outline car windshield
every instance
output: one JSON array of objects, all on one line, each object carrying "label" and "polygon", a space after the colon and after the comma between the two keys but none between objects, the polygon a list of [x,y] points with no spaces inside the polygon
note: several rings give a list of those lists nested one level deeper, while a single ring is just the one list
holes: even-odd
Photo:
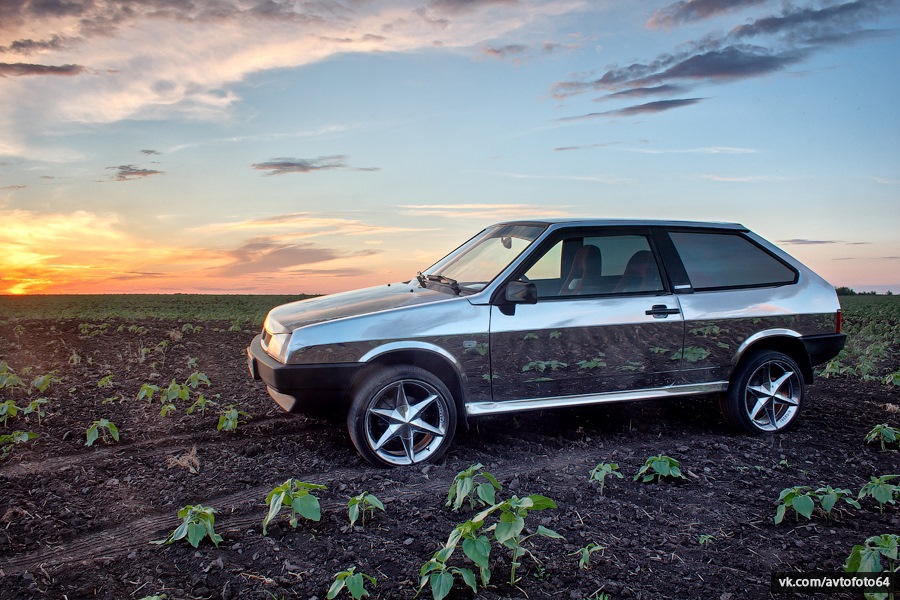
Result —
[{"label": "car windshield", "polygon": [[487,228],[428,269],[418,277],[420,285],[440,284],[434,287],[448,288],[457,293],[474,293],[484,288],[526,249],[544,230],[546,226],[530,225],[514,225],[508,224]]}]

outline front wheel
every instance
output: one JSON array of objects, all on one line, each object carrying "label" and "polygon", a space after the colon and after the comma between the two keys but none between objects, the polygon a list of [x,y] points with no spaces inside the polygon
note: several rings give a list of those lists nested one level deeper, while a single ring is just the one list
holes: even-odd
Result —
[{"label": "front wheel", "polygon": [[409,365],[394,365],[375,371],[354,389],[347,419],[349,435],[358,452],[367,460],[377,466],[394,466],[414,464],[439,458],[447,449],[455,432],[457,416],[455,403],[450,391],[440,379],[425,369]]},{"label": "front wheel", "polygon": [[805,396],[805,386],[800,368],[792,358],[780,352],[767,350],[755,353],[742,362],[721,402],[723,415],[729,424],[750,434],[773,433],[786,430],[795,424],[802,408]]}]

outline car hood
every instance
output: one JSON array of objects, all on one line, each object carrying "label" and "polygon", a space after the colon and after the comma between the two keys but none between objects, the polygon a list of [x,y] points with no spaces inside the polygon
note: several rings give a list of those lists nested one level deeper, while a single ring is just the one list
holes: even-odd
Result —
[{"label": "car hood", "polygon": [[388,310],[461,298],[447,293],[421,287],[411,283],[393,283],[385,285],[313,298],[282,305],[272,309],[266,318],[265,327],[270,333],[288,333],[300,327],[322,322]]}]

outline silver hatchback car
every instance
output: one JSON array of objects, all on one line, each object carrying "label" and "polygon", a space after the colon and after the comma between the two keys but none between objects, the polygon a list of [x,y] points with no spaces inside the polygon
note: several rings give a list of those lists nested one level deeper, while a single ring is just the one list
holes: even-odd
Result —
[{"label": "silver hatchback car", "polygon": [[813,381],[813,367],[835,356],[844,345],[840,306],[833,287],[795,259],[738,224],[639,220],[544,220],[501,223],[487,228],[411,280],[291,303],[274,308],[247,350],[251,375],[264,381],[272,398],[286,411],[315,413],[346,409],[349,436],[361,455],[376,466],[408,465],[437,458],[446,451],[461,420],[489,414],[720,392],[723,415],[729,424],[750,434],[784,431],[795,423],[805,403],[805,386]]}]

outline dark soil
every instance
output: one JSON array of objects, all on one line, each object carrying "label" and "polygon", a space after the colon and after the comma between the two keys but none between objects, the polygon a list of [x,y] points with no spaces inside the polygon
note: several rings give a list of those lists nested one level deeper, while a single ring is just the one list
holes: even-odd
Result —
[{"label": "dark soil", "polygon": [[[785,487],[833,485],[857,492],[871,476],[900,472],[899,453],[864,444],[863,437],[876,423],[899,424],[900,389],[873,384],[823,378],[812,389],[798,428],[778,437],[747,437],[733,433],[722,422],[715,397],[669,400],[483,418],[460,430],[447,456],[435,465],[387,470],[370,467],[352,448],[343,422],[285,415],[247,375],[244,350],[254,331],[228,331],[230,323],[203,322],[202,331],[183,333],[175,321],[80,323],[76,321],[12,320],[0,325],[0,355],[25,381],[54,370],[61,379],[42,394],[3,390],[1,400],[14,399],[20,407],[40,395],[49,399],[42,423],[19,414],[0,431],[31,430],[41,437],[16,447],[0,468],[0,598],[136,598],[165,593],[168,598],[324,598],[335,574],[351,566],[378,579],[373,598],[414,598],[421,566],[443,544],[453,527],[474,515],[468,507],[455,514],[444,506],[449,485],[458,472],[479,461],[501,481],[503,498],[538,493],[556,500],[559,508],[530,514],[525,528],[549,527],[566,539],[534,538],[528,548],[540,562],[525,557],[517,586],[509,586],[509,555],[496,545],[492,551],[494,577],[478,598],[592,598],[601,590],[613,598],[709,598],[722,599],[787,597],[769,592],[772,571],[840,571],[851,547],[874,535],[900,532],[900,510],[888,505],[882,515],[870,497],[859,511],[843,504],[831,514],[773,524],[778,495]],[[183,402],[173,416],[160,417],[160,405],[134,398],[144,383],[183,382],[195,368],[208,376],[213,386],[200,390],[221,407],[231,404],[253,416],[234,433],[216,431],[219,407],[188,416]],[[262,537],[266,493],[289,478],[328,486],[319,493],[323,520],[290,527],[284,512]],[[188,504],[212,505],[223,542],[216,548],[207,538],[195,550],[185,540],[168,546],[151,545],[178,526],[177,510]],[[688,478],[684,482],[644,484],[631,479],[648,456],[664,453],[678,459]],[[374,494],[387,506],[362,527],[348,528],[347,499],[364,491]],[[100,417],[114,421],[122,435],[120,443],[85,445],[85,428]],[[599,462],[619,463],[624,479],[608,478],[603,496],[587,474]],[[605,548],[581,571],[575,552],[593,541]],[[200,472],[169,464],[195,447]],[[460,581],[450,598],[474,597]],[[97,387],[102,377],[113,374],[112,388]],[[450,564],[472,566],[460,551]]]}]

